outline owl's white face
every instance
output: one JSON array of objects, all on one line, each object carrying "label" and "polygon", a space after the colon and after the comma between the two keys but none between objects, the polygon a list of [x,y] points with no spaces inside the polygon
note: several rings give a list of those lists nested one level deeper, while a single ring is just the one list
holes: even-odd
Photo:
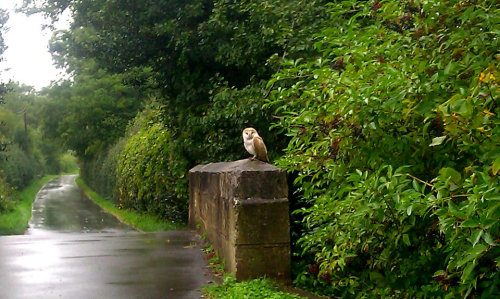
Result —
[{"label": "owl's white face", "polygon": [[246,128],[245,130],[244,128],[242,135],[244,140],[252,140],[254,136],[259,136],[256,130],[252,128]]}]

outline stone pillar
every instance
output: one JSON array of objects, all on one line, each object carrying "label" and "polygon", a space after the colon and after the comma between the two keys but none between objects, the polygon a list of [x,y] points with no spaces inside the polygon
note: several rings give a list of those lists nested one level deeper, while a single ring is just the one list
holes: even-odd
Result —
[{"label": "stone pillar", "polygon": [[238,281],[262,276],[271,277],[288,283],[290,279],[290,245],[288,191],[285,171],[263,162],[246,159],[232,162],[213,163],[205,165],[199,165],[190,170],[189,175],[190,193],[189,216],[189,224],[191,228],[199,228],[206,236],[219,256],[225,260],[226,271],[233,273]]}]

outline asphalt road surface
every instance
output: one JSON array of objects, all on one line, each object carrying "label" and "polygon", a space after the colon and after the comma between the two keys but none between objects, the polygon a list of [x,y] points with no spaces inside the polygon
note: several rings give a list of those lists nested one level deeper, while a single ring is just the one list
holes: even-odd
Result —
[{"label": "asphalt road surface", "polygon": [[119,221],[113,216],[104,212],[96,205],[86,198],[74,182],[75,176],[64,176],[48,183],[40,190],[33,205],[33,214],[27,234],[19,236],[0,236],[0,298],[201,298],[200,288],[210,282],[211,278],[206,267],[206,262],[200,249],[198,237],[189,231],[177,231],[154,233],[145,233],[136,231]]}]

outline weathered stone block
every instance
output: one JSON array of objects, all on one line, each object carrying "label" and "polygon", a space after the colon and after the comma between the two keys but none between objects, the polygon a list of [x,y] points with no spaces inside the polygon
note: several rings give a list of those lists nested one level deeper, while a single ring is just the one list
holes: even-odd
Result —
[{"label": "weathered stone block", "polygon": [[239,245],[258,244],[278,244],[290,242],[289,219],[288,210],[289,212],[288,201],[285,197],[278,199],[261,199],[243,200],[235,202],[233,206],[236,219],[234,224],[235,234],[235,238],[232,242]]},{"label": "weathered stone block", "polygon": [[232,272],[238,280],[262,276],[272,277],[288,282],[290,278],[290,245],[288,191],[285,171],[266,163],[246,159],[233,162],[199,165],[190,170],[189,176],[190,184],[189,226],[194,229],[199,223],[199,228],[213,245],[215,250],[226,261],[226,270]]},{"label": "weathered stone block", "polygon": [[266,276],[267,277],[272,277],[278,280],[289,283],[290,277],[290,243],[285,243],[283,244],[273,244],[245,245],[237,245],[235,249],[235,259],[236,265],[233,272],[237,280],[245,280],[251,278]]}]

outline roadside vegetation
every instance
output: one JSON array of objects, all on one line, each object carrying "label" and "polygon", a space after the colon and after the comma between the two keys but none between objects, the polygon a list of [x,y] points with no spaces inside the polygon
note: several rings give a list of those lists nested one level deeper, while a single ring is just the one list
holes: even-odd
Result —
[{"label": "roadside vegetation", "polygon": [[[205,243],[204,251],[206,255],[205,257],[208,261],[208,265],[216,279],[216,283],[214,284],[205,286],[202,290],[203,293],[206,298],[221,299],[226,298],[230,299],[235,298],[251,298],[264,299],[268,298],[283,299],[305,298],[298,295],[282,291],[283,287],[270,279],[260,278],[239,282],[229,273],[225,273],[225,261],[218,256],[212,245]],[[206,243],[207,241],[204,236],[203,238]]]},{"label": "roadside vegetation", "polygon": [[265,299],[269,298],[276,299],[296,299],[305,298],[298,295],[288,293],[280,291],[275,283],[269,279],[255,279],[247,281],[239,282],[231,275],[228,274],[224,276],[222,284],[205,287],[203,290],[204,295],[208,298],[219,299],[227,299],[248,298]]},{"label": "roadside vegetation", "polygon": [[[55,176],[49,176],[45,174],[58,174],[64,172],[76,172],[78,168],[76,157],[53,141],[46,138],[41,129],[40,124],[43,117],[40,113],[42,97],[30,86],[22,86],[14,82],[0,84],[0,234],[22,234],[25,230],[31,215],[31,206],[36,194],[43,184]],[[5,24],[8,19],[7,13],[0,9],[0,61],[3,53],[6,48],[2,37],[6,30]]]},{"label": "roadside vegetation", "polygon": [[9,235],[24,234],[24,233],[28,227],[28,223],[31,217],[32,209],[32,204],[38,192],[45,183],[58,176],[59,175],[47,175],[39,179],[35,179],[26,187],[23,190],[15,192],[9,196],[9,201],[8,205],[4,210],[0,212],[0,235]]},{"label": "roadside vegetation", "polygon": [[2,227],[2,233],[12,234],[17,233],[23,233],[27,226],[31,212],[31,204],[38,190],[34,190],[35,186],[42,186],[47,174],[75,173],[79,171],[76,157],[53,141],[45,138],[40,126],[41,97],[30,87],[10,83],[5,86],[3,102],[0,106],[0,227]]},{"label": "roadside vegetation", "polygon": [[[272,163],[287,170],[290,176],[294,284],[327,296],[365,298],[492,298],[500,296],[500,120],[500,52],[500,5],[496,1],[436,0],[387,1],[265,0],[231,1],[221,0],[172,1],[168,0],[124,1],[25,0],[27,12],[40,11],[55,19],[66,9],[70,9],[74,18],[70,29],[55,34],[51,47],[55,60],[73,75],[72,80],[60,82],[42,92],[40,127],[43,136],[73,151],[80,162],[82,178],[92,189],[121,209],[154,214],[161,220],[181,224],[187,220],[188,170],[199,163],[234,160],[247,157],[241,143],[241,130],[251,125],[263,134]],[[22,152],[22,143],[11,150]]]}]

